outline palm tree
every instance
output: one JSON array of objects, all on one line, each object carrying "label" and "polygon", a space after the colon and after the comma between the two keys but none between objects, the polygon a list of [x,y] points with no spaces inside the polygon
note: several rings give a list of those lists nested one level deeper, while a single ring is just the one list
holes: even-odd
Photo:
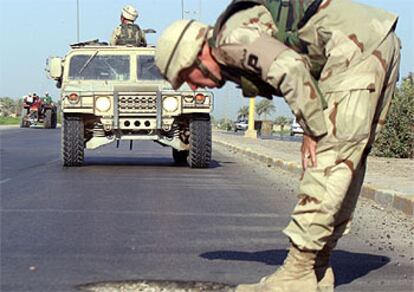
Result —
[{"label": "palm tree", "polygon": [[291,121],[291,119],[285,116],[278,116],[275,120],[275,124],[280,126],[281,130],[282,133],[283,131],[285,126],[289,124]]},{"label": "palm tree", "polygon": [[249,108],[248,106],[244,106],[240,108],[237,114],[237,119],[239,120],[243,119],[243,120],[247,119],[247,118],[249,114]]},{"label": "palm tree", "polygon": [[257,103],[256,108],[256,112],[259,117],[260,118],[262,114],[264,115],[264,119],[267,120],[267,115],[268,115],[276,111],[276,108],[272,100],[264,99],[261,100],[261,101]]}]

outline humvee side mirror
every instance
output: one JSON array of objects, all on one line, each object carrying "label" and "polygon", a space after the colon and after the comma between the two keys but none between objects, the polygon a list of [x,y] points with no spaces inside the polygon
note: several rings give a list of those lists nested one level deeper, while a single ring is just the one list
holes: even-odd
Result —
[{"label": "humvee side mirror", "polygon": [[58,57],[52,57],[48,59],[47,63],[47,67],[46,71],[47,71],[50,78],[56,80],[60,79],[62,76],[63,71],[62,64],[62,58]]}]

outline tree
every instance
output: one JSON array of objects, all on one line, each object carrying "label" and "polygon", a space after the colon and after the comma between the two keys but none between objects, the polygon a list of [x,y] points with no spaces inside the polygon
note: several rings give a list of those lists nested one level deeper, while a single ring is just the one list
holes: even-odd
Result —
[{"label": "tree", "polygon": [[7,97],[2,97],[1,99],[0,97],[1,111],[1,115],[7,117],[11,115],[16,113],[16,101],[11,98]]},{"label": "tree", "polygon": [[240,108],[237,114],[237,119],[239,120],[243,119],[247,119],[247,118],[249,114],[249,108],[248,106],[244,106]]},{"label": "tree", "polygon": [[267,115],[271,114],[271,113],[275,112],[276,108],[273,102],[273,101],[266,99],[262,99],[261,101],[256,104],[256,112],[260,120],[261,115],[264,115],[264,119],[267,120]]},{"label": "tree", "polygon": [[283,131],[285,126],[289,124],[291,121],[291,119],[285,116],[278,116],[275,120],[275,124],[280,126],[282,133]]},{"label": "tree", "polygon": [[396,89],[395,95],[391,103],[390,109],[383,128],[373,148],[373,154],[379,156],[401,158],[414,158],[414,83],[411,75],[403,81],[399,88]]},{"label": "tree", "polygon": [[233,123],[230,119],[226,118],[223,118],[217,121],[217,126],[218,128],[223,130],[230,131],[232,129]]}]

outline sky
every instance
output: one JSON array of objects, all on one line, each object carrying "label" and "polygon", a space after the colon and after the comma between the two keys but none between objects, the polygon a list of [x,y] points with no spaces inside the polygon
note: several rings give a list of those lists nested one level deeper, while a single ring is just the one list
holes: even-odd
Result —
[{"label": "sky", "polygon": [[[78,42],[77,10],[79,6],[79,37],[80,41],[96,39],[103,41],[108,41],[114,28],[119,24],[120,11],[124,5],[131,4],[138,9],[139,15],[137,22],[141,28],[153,28],[158,32],[147,36],[148,42],[155,44],[158,36],[169,24],[178,19],[185,18],[194,18],[208,24],[213,25],[218,16],[230,2],[229,0],[87,0],[0,0],[0,97],[6,97],[19,98],[31,92],[35,92],[39,95],[43,95],[46,90],[56,99],[59,95],[59,91],[55,86],[55,82],[47,78],[44,70],[46,59],[50,56],[63,56],[69,51],[69,44]],[[401,76],[405,76],[414,71],[414,58],[413,54],[414,38],[414,0],[355,0],[359,2],[378,7],[399,15],[399,23],[396,31],[403,43],[401,67]],[[242,97],[240,90],[233,85],[226,85],[222,90],[214,90],[215,102],[213,115],[217,118],[226,118],[235,119],[238,111],[242,106],[248,104],[248,100]],[[290,116],[290,110],[282,98],[275,98],[276,111],[274,116],[283,115]]]}]

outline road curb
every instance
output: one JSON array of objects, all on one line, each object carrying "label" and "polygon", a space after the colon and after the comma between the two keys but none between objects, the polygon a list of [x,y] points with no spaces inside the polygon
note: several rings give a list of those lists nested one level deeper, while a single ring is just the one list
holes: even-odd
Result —
[{"label": "road curb", "polygon": [[13,124],[11,125],[0,125],[0,130],[5,129],[19,128],[21,126],[17,124]]},{"label": "road curb", "polygon": [[[414,197],[408,197],[393,190],[381,189],[372,184],[364,183],[361,192],[361,196],[372,200],[386,208],[392,208],[400,211],[410,216],[414,216]],[[282,169],[297,174],[302,174],[302,166],[296,162],[286,161],[280,158],[271,157],[263,154],[259,154],[249,147],[245,148],[213,138],[213,142],[221,145],[233,151],[239,152],[253,159],[261,162],[265,164],[269,167],[281,168]]]}]

